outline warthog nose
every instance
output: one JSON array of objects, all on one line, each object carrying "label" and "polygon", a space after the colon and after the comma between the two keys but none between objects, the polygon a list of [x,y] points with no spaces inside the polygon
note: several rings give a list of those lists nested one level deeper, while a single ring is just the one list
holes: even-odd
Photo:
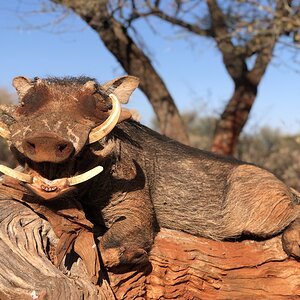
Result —
[{"label": "warthog nose", "polygon": [[30,138],[25,139],[22,144],[24,153],[28,158],[36,162],[52,162],[57,163],[62,162],[69,158],[73,152],[74,148],[71,142],[65,140],[53,135],[48,134],[43,136],[37,136]]}]

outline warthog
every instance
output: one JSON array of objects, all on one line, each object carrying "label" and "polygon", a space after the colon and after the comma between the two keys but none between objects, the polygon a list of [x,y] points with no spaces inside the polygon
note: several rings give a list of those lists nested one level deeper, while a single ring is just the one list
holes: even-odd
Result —
[{"label": "warthog", "polygon": [[86,77],[72,78],[62,78],[30,79],[23,77],[17,77],[12,81],[21,102],[16,106],[2,106],[0,134],[8,140],[11,149],[23,169],[18,171],[1,167],[2,172],[17,179],[41,201],[56,201],[68,197],[80,201],[89,220],[93,223],[105,226],[106,232],[99,240],[99,247],[104,264],[109,268],[122,263],[139,263],[147,261],[155,233],[161,227],[169,228],[200,236],[221,240],[239,237],[245,235],[266,238],[283,232],[283,246],[288,254],[299,257],[299,219],[300,213],[299,194],[290,188],[268,171],[254,165],[189,147],[159,134],[133,120],[129,111],[121,108],[120,103],[127,103],[132,92],[137,88],[139,80],[131,76],[124,76],[100,85],[94,80]]}]

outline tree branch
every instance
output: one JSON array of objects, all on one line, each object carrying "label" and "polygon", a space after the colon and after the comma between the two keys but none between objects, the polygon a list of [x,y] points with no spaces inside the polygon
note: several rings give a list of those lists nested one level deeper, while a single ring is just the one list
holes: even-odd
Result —
[{"label": "tree branch", "polygon": [[225,15],[223,13],[216,0],[206,0],[209,10],[211,18],[212,26],[212,30],[214,34],[214,37],[221,52],[223,56],[223,60],[227,70],[230,75],[235,82],[240,80],[247,71],[247,66],[243,57],[237,50],[240,50],[234,46],[231,40],[231,34],[229,33]]},{"label": "tree branch", "polygon": [[179,26],[192,33],[202,36],[208,37],[212,37],[212,33],[211,29],[204,29],[199,26],[195,24],[193,24],[172,16],[165,13],[161,10],[155,8],[145,13],[139,13],[137,17],[141,18],[144,17],[155,16],[174,25],[175,25]]},{"label": "tree branch", "polygon": [[261,45],[264,46],[258,53],[255,62],[253,69],[249,73],[248,78],[253,82],[259,83],[266,70],[267,67],[272,58],[274,48],[280,36],[284,33],[286,28],[284,18],[288,17],[290,12],[290,7],[287,2],[280,0],[276,0],[276,7],[274,15],[274,19],[270,26],[271,30],[260,37],[263,39]]}]

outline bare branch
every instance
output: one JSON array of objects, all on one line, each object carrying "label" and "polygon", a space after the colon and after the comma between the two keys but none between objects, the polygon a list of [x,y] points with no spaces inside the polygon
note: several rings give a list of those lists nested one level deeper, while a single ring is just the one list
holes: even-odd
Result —
[{"label": "bare branch", "polygon": [[183,28],[192,33],[194,33],[198,35],[203,36],[211,37],[212,35],[212,31],[209,29],[203,29],[198,26],[199,25],[189,23],[184,21],[184,20],[179,19],[166,14],[163,11],[155,9],[147,14],[141,14],[141,18],[142,17],[153,15],[156,16],[174,25],[177,25]]},{"label": "bare branch", "polygon": [[274,20],[271,24],[272,31],[260,37],[263,38],[263,43],[261,43],[261,46],[264,45],[258,53],[254,66],[252,70],[249,74],[249,78],[253,81],[259,83],[269,63],[272,58],[273,52],[275,45],[278,40],[280,35],[284,32],[285,26],[284,22],[286,17],[288,17],[290,11],[290,7],[286,1],[276,0],[276,8],[274,16]]}]

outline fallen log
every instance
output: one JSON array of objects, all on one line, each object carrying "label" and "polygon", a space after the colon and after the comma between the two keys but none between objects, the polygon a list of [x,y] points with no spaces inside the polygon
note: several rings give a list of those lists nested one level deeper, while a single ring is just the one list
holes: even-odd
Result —
[{"label": "fallen log", "polygon": [[288,258],[281,246],[280,236],[264,241],[218,242],[166,229],[162,229],[156,237],[150,258],[152,268],[113,273],[102,270],[103,275],[100,284],[96,285],[91,282],[84,265],[79,257],[69,261],[76,262],[71,264],[65,261],[66,268],[59,269],[53,265],[50,259],[51,253],[51,246],[56,244],[58,240],[49,223],[25,204],[9,199],[9,195],[2,195],[0,202],[0,300],[14,299],[118,299],[297,299],[300,294],[300,264],[295,260]]},{"label": "fallen log", "polygon": [[[288,258],[282,248],[280,236],[265,241],[219,242],[193,236],[179,232],[163,229],[156,238],[151,257],[152,271],[143,281],[146,299],[278,299],[294,299],[300,296],[300,263]],[[111,285],[115,290],[118,299],[132,299],[134,295],[140,293],[140,286],[134,286],[135,280],[131,278],[130,284],[122,284],[126,279],[126,275],[112,275]],[[137,282],[140,278],[136,274]],[[122,277],[122,282],[117,276]]]}]

